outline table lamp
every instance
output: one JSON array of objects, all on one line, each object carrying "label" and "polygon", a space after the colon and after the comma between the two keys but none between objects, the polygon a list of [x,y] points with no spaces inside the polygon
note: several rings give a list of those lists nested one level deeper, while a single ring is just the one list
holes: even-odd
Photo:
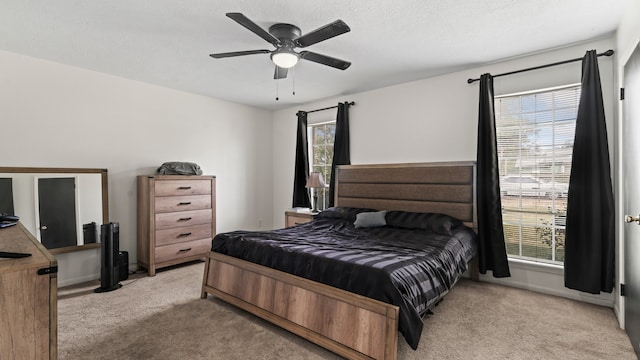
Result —
[{"label": "table lamp", "polygon": [[312,213],[317,213],[318,211],[317,205],[318,197],[317,193],[318,191],[317,189],[326,187],[322,174],[319,172],[311,172],[308,179],[306,184],[306,188],[310,188],[313,189],[313,206]]}]

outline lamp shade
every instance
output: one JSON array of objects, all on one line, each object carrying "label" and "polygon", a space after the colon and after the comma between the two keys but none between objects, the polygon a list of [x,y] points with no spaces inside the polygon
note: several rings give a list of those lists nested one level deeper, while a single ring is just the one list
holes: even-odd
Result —
[{"label": "lamp shade", "polygon": [[271,56],[273,63],[282,68],[290,68],[296,65],[299,59],[297,54],[293,51],[285,48],[281,48],[274,52]]},{"label": "lamp shade", "polygon": [[311,172],[308,179],[306,184],[306,188],[322,188],[326,186],[322,174],[319,172]]}]

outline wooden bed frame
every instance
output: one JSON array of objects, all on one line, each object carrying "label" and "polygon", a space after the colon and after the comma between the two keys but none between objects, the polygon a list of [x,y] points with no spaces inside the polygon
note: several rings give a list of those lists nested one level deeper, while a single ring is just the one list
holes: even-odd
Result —
[{"label": "wooden bed frame", "polygon": [[[205,266],[201,298],[205,299],[209,293],[344,357],[351,359],[397,359],[399,307],[276,270],[211,251]],[[460,219],[468,226],[477,231],[476,200],[476,170],[474,162],[448,162],[444,163],[427,163],[339,166],[336,170],[335,206],[339,206],[420,212],[444,213]],[[477,261],[473,260],[471,278],[478,279]]]}]

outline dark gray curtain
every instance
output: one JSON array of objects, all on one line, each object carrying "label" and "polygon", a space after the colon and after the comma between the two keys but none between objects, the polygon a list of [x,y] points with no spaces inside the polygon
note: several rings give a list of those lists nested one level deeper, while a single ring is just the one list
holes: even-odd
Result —
[{"label": "dark gray curtain", "polygon": [[309,175],[308,143],[307,134],[307,113],[303,111],[299,111],[297,114],[298,118],[297,125],[297,136],[295,162],[294,183],[292,207],[303,207],[310,208],[311,204],[309,192],[305,186]]},{"label": "dark gray curtain", "polygon": [[335,170],[337,165],[350,165],[350,152],[349,129],[349,102],[339,103],[337,112],[335,137],[334,146],[334,152],[331,171],[332,177],[330,181],[329,192],[328,207],[334,206],[335,186]]},{"label": "dark gray curtain", "polygon": [[577,117],[567,205],[564,269],[565,273],[565,287],[589,293],[611,292],[614,284],[614,234],[614,203],[610,171],[610,165],[605,117],[596,50],[587,52],[582,62],[582,90]]},{"label": "dark gray curtain", "polygon": [[479,113],[478,124],[477,157],[477,207],[479,244],[478,248],[479,272],[485,274],[487,270],[492,270],[494,277],[506,277],[510,276],[505,244],[499,183],[499,175],[494,107],[493,78],[490,74],[483,74],[480,79]]}]

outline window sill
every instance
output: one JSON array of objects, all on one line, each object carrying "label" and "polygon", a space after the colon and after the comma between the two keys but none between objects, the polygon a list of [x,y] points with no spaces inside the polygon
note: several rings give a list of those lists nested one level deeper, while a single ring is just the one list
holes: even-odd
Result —
[{"label": "window sill", "polygon": [[513,258],[508,258],[509,266],[515,268],[534,271],[560,275],[564,275],[564,269],[562,265],[549,264]]}]

